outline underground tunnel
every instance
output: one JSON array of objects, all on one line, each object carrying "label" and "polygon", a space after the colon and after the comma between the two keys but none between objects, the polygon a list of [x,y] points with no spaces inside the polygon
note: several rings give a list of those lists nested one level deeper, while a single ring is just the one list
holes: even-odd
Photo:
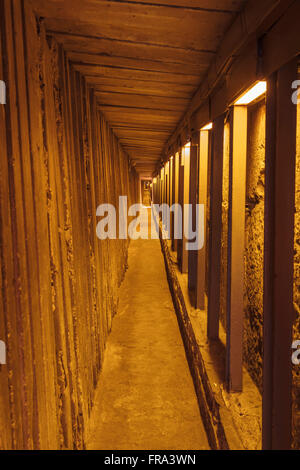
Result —
[{"label": "underground tunnel", "polygon": [[130,452],[150,452],[148,464],[193,463],[200,450],[300,450],[300,39],[299,28],[300,4],[298,0],[43,0],[0,0],[0,356],[0,450],[5,451],[106,451],[107,463],[139,465]]}]

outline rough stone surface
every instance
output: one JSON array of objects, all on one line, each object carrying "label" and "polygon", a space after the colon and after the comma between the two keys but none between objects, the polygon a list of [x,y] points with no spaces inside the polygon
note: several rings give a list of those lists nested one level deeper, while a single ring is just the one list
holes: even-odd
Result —
[{"label": "rough stone surface", "polygon": [[[300,340],[300,105],[298,105],[297,114],[297,143],[296,166],[296,194],[295,223],[295,248],[294,271],[294,298],[295,318],[293,336],[293,340]],[[300,365],[293,365],[293,430],[294,428],[293,437],[293,447],[296,449],[300,449]]]},{"label": "rough stone surface", "polygon": [[262,387],[262,346],[263,287],[264,247],[264,185],[265,163],[265,103],[262,101],[249,107],[248,114],[248,136],[247,159],[246,200],[245,250],[244,307],[245,314],[244,321],[244,361],[249,372],[254,381],[261,391]]}]

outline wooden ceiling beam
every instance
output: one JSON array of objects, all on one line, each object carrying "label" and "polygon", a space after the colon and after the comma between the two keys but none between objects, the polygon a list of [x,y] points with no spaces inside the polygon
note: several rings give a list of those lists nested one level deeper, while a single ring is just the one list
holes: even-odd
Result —
[{"label": "wooden ceiling beam", "polygon": [[138,4],[148,6],[162,6],[170,8],[193,11],[208,11],[219,12],[234,13],[240,9],[245,0],[238,0],[240,1],[232,0],[106,0],[108,1],[117,3]]},{"label": "wooden ceiling beam", "polygon": [[133,146],[137,148],[148,149],[153,149],[161,151],[161,150],[163,143],[164,142],[155,142],[157,143],[150,142],[144,141],[146,142],[134,142],[121,139],[120,138],[120,142],[124,147],[127,146]]},{"label": "wooden ceiling beam", "polygon": [[183,99],[163,97],[151,97],[147,95],[143,95],[116,93],[106,93],[96,91],[95,94],[97,98],[98,102],[100,106],[122,106],[138,108],[159,109],[172,112],[173,111],[179,111],[183,112],[188,103],[188,99]]},{"label": "wooden ceiling beam", "polygon": [[169,136],[173,129],[174,130],[175,126],[166,125],[162,124],[154,123],[142,123],[139,121],[134,122],[130,123],[120,122],[114,121],[110,121],[110,126],[113,130],[118,129],[123,126],[126,128],[140,130],[148,129],[150,127],[149,126],[158,131],[162,130],[169,134]]},{"label": "wooden ceiling beam", "polygon": [[86,35],[81,35],[76,32],[72,33],[64,31],[48,31],[48,34],[54,35],[58,42],[61,43],[66,51],[75,51],[83,53],[94,54],[108,58],[120,58],[135,59],[153,62],[153,61],[185,66],[201,64],[208,66],[212,59],[216,55],[216,51],[208,49],[197,50],[185,49],[182,47],[174,47],[171,45],[157,45],[149,43],[141,43],[106,37],[96,36],[90,34]]},{"label": "wooden ceiling beam", "polygon": [[45,18],[47,29],[53,31],[64,31],[73,33],[88,34],[92,31],[97,36],[108,37],[155,44],[160,45],[170,45],[195,49],[204,44],[210,44],[210,49],[215,50],[219,45],[224,32],[230,25],[234,13],[230,11],[213,9],[202,9],[197,11],[179,8],[173,8],[163,5],[147,4],[101,1],[100,6],[98,0],[45,0],[26,0],[31,2],[36,12]]},{"label": "wooden ceiling beam", "polygon": [[85,78],[89,84],[94,87],[96,92],[112,92],[129,94],[127,93],[146,95],[150,97],[153,95],[167,97],[177,95],[185,99],[191,99],[194,89],[194,85],[178,84],[171,84],[136,80],[134,81],[126,79],[119,79],[107,77],[90,76],[90,75]]},{"label": "wooden ceiling beam", "polygon": [[95,64],[85,64],[73,62],[72,64],[76,70],[86,76],[103,77],[118,79],[134,80],[138,80],[146,82],[166,83],[170,86],[174,84],[191,85],[197,85],[199,82],[199,76],[195,75],[189,75],[173,73],[148,71],[139,69],[130,69],[119,67],[105,67]]},{"label": "wooden ceiling beam", "polygon": [[119,56],[108,56],[103,54],[83,52],[71,50],[67,53],[69,60],[77,64],[90,65],[88,64],[96,65],[100,65],[101,67],[123,69],[130,69],[148,72],[157,72],[184,75],[193,75],[198,77],[203,75],[207,68],[207,60],[203,63],[199,62],[195,64],[170,63],[163,60],[153,60],[141,58],[130,58]]}]

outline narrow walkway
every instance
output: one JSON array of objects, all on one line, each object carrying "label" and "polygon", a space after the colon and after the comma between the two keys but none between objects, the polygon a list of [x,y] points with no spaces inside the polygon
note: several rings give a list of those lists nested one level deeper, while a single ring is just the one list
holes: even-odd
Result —
[{"label": "narrow walkway", "polygon": [[209,445],[200,415],[192,380],[188,366],[167,281],[159,240],[140,240],[131,242],[129,252],[129,268],[120,290],[120,302],[119,311],[113,322],[113,328],[107,344],[106,354],[97,392],[91,420],[91,433],[88,444],[88,450],[185,450],[208,449]]}]

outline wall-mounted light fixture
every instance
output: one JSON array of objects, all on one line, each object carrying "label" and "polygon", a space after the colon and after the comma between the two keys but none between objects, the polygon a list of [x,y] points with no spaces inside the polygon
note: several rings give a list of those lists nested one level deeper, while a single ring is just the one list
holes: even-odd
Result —
[{"label": "wall-mounted light fixture", "polygon": [[202,131],[207,130],[211,130],[213,127],[213,123],[211,122],[209,123],[200,129]]},{"label": "wall-mounted light fixture", "polygon": [[236,105],[247,105],[249,104],[258,98],[266,92],[267,86],[267,82],[265,81],[260,81],[255,84],[238,98],[234,103]]}]

